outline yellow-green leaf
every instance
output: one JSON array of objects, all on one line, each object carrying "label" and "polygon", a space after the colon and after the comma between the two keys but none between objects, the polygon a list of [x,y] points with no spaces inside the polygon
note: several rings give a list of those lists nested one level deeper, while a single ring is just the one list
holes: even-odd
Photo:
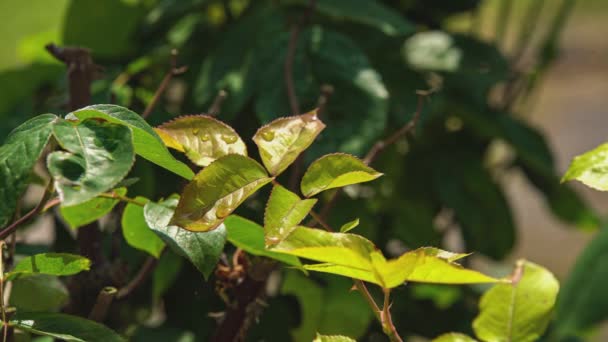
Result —
[{"label": "yellow-green leaf", "polygon": [[538,265],[521,259],[517,264],[512,284],[497,284],[482,296],[480,303],[480,312],[473,324],[477,337],[485,341],[507,342],[514,341],[536,341],[542,336],[550,320],[559,288],[559,283],[551,272]]},{"label": "yellow-green leaf", "polygon": [[254,142],[257,144],[263,163],[268,171],[275,176],[284,171],[305,149],[309,147],[318,135],[325,127],[324,123],[318,118],[316,110],[303,115],[281,118],[275,120],[259,129],[253,137]]},{"label": "yellow-green leaf", "polygon": [[339,153],[324,156],[318,159],[311,164],[303,176],[301,183],[301,192],[307,197],[313,196],[323,191],[334,188],[343,187],[349,185],[371,181],[383,175],[371,168],[364,163],[359,159],[351,155]]},{"label": "yellow-green leaf", "polygon": [[61,276],[67,276],[76,274],[82,271],[88,271],[91,264],[90,260],[82,256],[64,253],[44,253],[42,254],[38,254],[21,259],[10,273],[6,274],[6,279],[9,280],[18,275],[37,274],[43,274]]},{"label": "yellow-green leaf", "polygon": [[574,159],[562,179],[562,182],[577,179],[588,186],[598,190],[604,191],[608,191],[608,143],[605,143],[594,149],[576,157]]},{"label": "yellow-green leaf", "polygon": [[193,115],[191,116],[183,116],[163,124],[155,129],[158,134],[165,144],[167,146],[184,153],[194,164],[205,167],[215,160],[223,156],[230,154],[234,154],[247,155],[247,149],[245,144],[232,127],[218,120],[206,115]]},{"label": "yellow-green leaf", "polygon": [[196,175],[193,180],[185,188],[169,225],[175,225],[193,231],[208,231],[217,227],[247,198],[264,185],[272,181],[262,166],[252,159],[245,156],[231,154],[220,158],[212,163]]},{"label": "yellow-green leaf", "polygon": [[121,219],[122,233],[125,240],[129,245],[135,248],[146,252],[158,259],[166,244],[158,237],[147,223],[144,214],[144,210],[143,206],[149,202],[147,198],[138,196],[134,199],[142,205],[139,205],[132,203],[127,204],[125,208]]},{"label": "yellow-green leaf", "polygon": [[264,219],[265,239],[267,245],[272,245],[277,243],[290,234],[295,228],[308,214],[317,201],[317,199],[308,199],[302,200],[295,194],[279,185],[275,185],[273,189],[266,207]]},{"label": "yellow-green leaf", "polygon": [[315,342],[355,342],[357,341],[347,336],[335,335],[323,335],[317,334],[316,338],[312,341]]},{"label": "yellow-green leaf", "polygon": [[476,340],[472,338],[467,335],[459,333],[446,333],[432,340],[432,342],[476,342]]},{"label": "yellow-green leaf", "polygon": [[[67,207],[61,207],[60,210],[61,217],[65,220],[72,229],[78,228],[95,221],[109,213],[119,201],[118,199],[107,198],[103,197],[96,197],[78,205]],[[122,187],[113,190],[117,195],[125,196],[128,188]]]},{"label": "yellow-green leaf", "polygon": [[340,232],[345,233],[355,228],[359,225],[359,218],[356,218],[356,219],[346,223],[340,227]]}]

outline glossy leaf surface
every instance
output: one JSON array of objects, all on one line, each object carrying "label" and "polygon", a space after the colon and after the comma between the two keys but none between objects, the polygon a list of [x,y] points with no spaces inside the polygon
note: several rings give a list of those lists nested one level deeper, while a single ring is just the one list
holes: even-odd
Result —
[{"label": "glossy leaf surface", "polygon": [[563,176],[562,181],[567,181],[576,179],[588,186],[598,190],[604,191],[608,190],[608,144],[603,144],[596,148],[579,156],[575,157],[565,175]]},{"label": "glossy leaf surface", "polygon": [[349,185],[371,181],[383,175],[382,174],[364,164],[360,159],[350,155],[337,153],[324,156],[313,162],[306,171],[301,182],[301,191],[307,197],[313,196],[323,191],[334,188],[343,187]]},{"label": "glossy leaf surface", "polygon": [[448,333],[440,336],[432,340],[432,342],[475,342],[476,340],[472,338],[467,335],[458,333]]},{"label": "glossy leaf surface", "polygon": [[209,116],[201,115],[196,115],[192,116],[183,116],[163,124],[155,129],[158,134],[165,144],[167,146],[184,153],[195,164],[203,167],[208,165],[212,162],[221,157],[230,154],[234,154],[247,155],[247,149],[245,144],[234,130],[226,124]]},{"label": "glossy leaf surface", "polygon": [[[65,220],[72,229],[78,228],[95,221],[109,213],[120,201],[117,199],[98,197],[74,206],[66,207],[61,207],[60,210],[61,217]],[[127,190],[124,186],[113,190],[114,193],[122,196],[126,195]]]},{"label": "glossy leaf surface", "polygon": [[349,222],[348,222],[341,226],[340,231],[341,233],[345,233],[355,228],[359,225],[359,220],[358,218],[354,220]]},{"label": "glossy leaf surface", "polygon": [[276,176],[282,172],[297,159],[298,156],[312,144],[321,131],[325,128],[325,125],[317,116],[316,110],[303,115],[281,118],[277,119],[259,129],[253,137],[254,142],[257,144],[261,158],[266,168],[272,175]]},{"label": "glossy leaf surface", "polygon": [[276,252],[266,249],[264,235],[264,228],[254,222],[238,216],[236,215],[231,215],[225,220],[224,224],[226,228],[228,236],[228,241],[237,247],[242,249],[248,253],[253,255],[262,256],[277,260],[290,265],[297,266],[301,266],[301,263],[298,258],[294,256]]},{"label": "glossy leaf surface", "polygon": [[44,148],[47,144],[52,133],[52,127],[59,118],[52,114],[45,114],[36,117],[24,123],[11,132],[4,142],[4,145],[0,146],[0,227],[4,227],[11,219],[15,211],[17,202],[27,187],[32,170],[36,162],[39,158]]},{"label": "glossy leaf surface", "polygon": [[26,277],[18,277],[12,281],[13,286],[10,293],[9,304],[18,310],[42,312],[57,311],[67,304],[69,297],[68,289],[63,284],[57,277],[38,273],[29,275]]},{"label": "glossy leaf surface", "polygon": [[187,185],[182,194],[170,224],[185,228],[192,231],[209,231],[219,226],[228,215],[234,210],[248,197],[260,188],[271,181],[263,167],[253,160],[245,156],[237,155],[227,155],[215,161],[196,175],[192,182]]},{"label": "glossy leaf surface", "polygon": [[266,245],[276,244],[291,233],[291,232],[308,214],[317,201],[316,199],[308,199],[302,200],[295,194],[279,185],[275,185],[268,201],[265,212],[264,221],[264,225]]},{"label": "glossy leaf surface", "polygon": [[178,202],[178,198],[172,197],[158,203],[152,202],[148,202],[144,208],[144,214],[146,222],[152,229],[175,253],[184,257],[190,261],[207,279],[215,267],[223,250],[226,240],[226,230],[223,224],[216,229],[208,232],[193,232],[170,224],[169,222],[173,214]]},{"label": "glossy leaf surface", "polygon": [[10,324],[19,329],[24,330],[36,335],[48,336],[70,342],[124,342],[125,340],[115,332],[104,326],[96,322],[75,316],[57,313],[53,313],[17,312],[14,317],[10,320]]},{"label": "glossy leaf surface", "polygon": [[520,259],[517,264],[514,276],[513,284],[502,284],[496,285],[482,296],[479,306],[480,313],[473,323],[473,327],[478,337],[485,341],[536,341],[541,337],[549,323],[559,289],[559,285],[553,274],[540,266]]},{"label": "glossy leaf surface", "polygon": [[313,341],[314,342],[355,342],[357,341],[347,336],[335,335],[323,335],[317,334],[317,335]]},{"label": "glossy leaf surface", "polygon": [[130,170],[135,158],[132,140],[132,135],[130,129],[124,126],[112,123],[93,120],[88,120],[77,124],[67,121],[62,121],[54,125],[53,132],[57,141],[65,151],[57,151],[49,154],[47,161],[49,171],[53,177],[63,206],[71,206],[83,203],[112,188],[124,178]]},{"label": "glossy leaf surface", "polygon": [[92,105],[69,114],[66,118],[70,119],[75,118],[82,120],[89,118],[100,118],[111,122],[129,127],[133,133],[133,146],[137,154],[155,164],[181,176],[186,179],[191,179],[195,175],[190,168],[185,164],[175,159],[164,145],[161,139],[154,130],[142,117],[126,108],[114,105]]},{"label": "glossy leaf surface", "polygon": [[[165,246],[165,244],[154,232],[148,225],[144,216],[144,207],[133,203],[128,203],[125,208],[121,219],[122,233],[125,240],[129,245],[135,248],[146,252],[158,259]],[[149,203],[149,199],[137,196],[134,200],[140,203],[145,204]]]},{"label": "glossy leaf surface", "polygon": [[59,276],[67,276],[72,275],[89,270],[91,263],[89,259],[78,255],[62,253],[44,253],[23,258],[18,262],[10,273],[8,273],[8,279],[10,279],[17,275],[24,275],[36,273]]}]

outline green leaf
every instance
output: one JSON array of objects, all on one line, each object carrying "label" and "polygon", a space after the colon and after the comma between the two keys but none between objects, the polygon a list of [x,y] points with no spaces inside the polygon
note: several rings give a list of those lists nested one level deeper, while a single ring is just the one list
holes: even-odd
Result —
[{"label": "green leaf", "polygon": [[[129,203],[124,209],[121,221],[122,231],[124,238],[129,245],[135,248],[146,252],[158,259],[165,246],[165,244],[151,229],[148,225],[144,216],[144,208],[140,205]],[[144,204],[149,203],[149,199],[137,196],[134,201]]]},{"label": "green leaf", "polygon": [[46,313],[24,312],[18,311],[9,323],[16,328],[22,330],[38,335],[49,336],[70,342],[124,342],[126,340],[116,333],[103,325],[96,322],[75,316],[57,313]]},{"label": "green leaf", "polygon": [[[90,200],[74,206],[66,207],[61,207],[60,210],[61,217],[65,220],[72,229],[78,228],[95,221],[109,213],[120,201],[117,199],[97,197]],[[113,192],[119,195],[125,196],[128,190],[124,187],[113,189]]]},{"label": "green leaf", "polygon": [[253,222],[241,217],[235,215],[231,215],[225,220],[224,224],[226,228],[228,236],[228,241],[237,247],[252,255],[262,256],[277,260],[290,265],[301,267],[301,261],[296,257],[271,251],[265,248],[264,228]]},{"label": "green leaf", "polygon": [[58,119],[54,114],[44,114],[31,119],[22,124],[9,134],[4,143],[0,148],[0,227],[4,227],[11,219],[15,211],[17,202],[27,187],[33,167],[40,156],[52,133],[52,127]]},{"label": "green leaf", "polygon": [[332,233],[316,229],[304,227],[297,227],[290,235],[271,250],[322,262],[322,264],[304,265],[305,269],[315,271],[342,275],[374,283],[385,288],[397,287],[407,281],[443,284],[459,284],[492,283],[502,281],[462,267],[453,262],[467,255],[451,253],[434,248],[421,248],[404,254],[399,258],[387,261],[370,241],[358,235],[345,233]]},{"label": "green leaf", "polygon": [[476,340],[472,338],[467,335],[458,333],[448,333],[440,336],[432,340],[432,342],[476,342]]},{"label": "green leaf", "polygon": [[[315,9],[321,13],[337,21],[348,21],[372,27],[379,30],[388,35],[396,36],[407,35],[415,32],[415,26],[406,21],[402,15],[391,8],[376,0],[351,0],[347,1],[341,0],[319,0],[316,4]],[[303,5],[308,5],[307,0],[285,0],[289,3],[297,3]]]},{"label": "green leaf", "polygon": [[340,231],[340,232],[345,233],[355,228],[359,225],[359,218],[356,218],[355,220],[348,222],[341,226]]},{"label": "green leaf", "polygon": [[291,232],[308,214],[317,201],[316,199],[310,199],[302,200],[295,194],[279,185],[275,185],[272,191],[266,207],[264,219],[265,240],[267,246],[277,243],[290,234]]},{"label": "green leaf", "polygon": [[551,273],[540,266],[520,259],[517,263],[515,274],[513,278],[513,284],[502,284],[496,285],[482,296],[480,303],[480,313],[473,323],[473,327],[478,337],[485,341],[536,341],[541,337],[549,323],[559,288],[559,283]]},{"label": "green leaf", "polygon": [[53,178],[63,206],[73,206],[87,201],[112,188],[128,174],[134,162],[134,155],[131,131],[126,127],[112,123],[88,120],[77,124],[67,121],[61,121],[54,125],[53,130],[54,135],[59,144],[67,151],[57,151],[49,154],[47,161],[48,168]]},{"label": "green leaf", "polygon": [[9,280],[13,279],[15,276],[19,275],[38,274],[36,273],[59,276],[67,276],[72,275],[89,270],[91,263],[90,259],[77,255],[62,253],[44,253],[27,257],[20,260],[16,265],[12,271],[7,274],[5,278]]},{"label": "green leaf", "polygon": [[307,198],[329,189],[336,188],[359,183],[369,182],[383,175],[366,165],[356,157],[345,154],[337,153],[324,156],[318,159],[311,164],[303,176],[301,183],[301,191]]},{"label": "green leaf", "polygon": [[355,342],[357,341],[347,336],[335,335],[323,335],[317,334],[317,335],[313,341],[314,342]]},{"label": "green leaf", "polygon": [[588,186],[598,190],[604,191],[608,191],[608,144],[602,144],[596,148],[574,158],[571,164],[562,179],[562,181],[578,180]]},{"label": "green leaf", "polygon": [[316,110],[303,115],[280,118],[275,120],[259,129],[256,133],[253,138],[259,149],[260,155],[266,168],[272,175],[276,176],[283,172],[288,166],[296,160],[299,155],[311,145],[319,134],[325,127],[324,123],[318,118]]},{"label": "green leaf", "polygon": [[281,294],[295,296],[299,302],[301,322],[297,328],[290,331],[294,341],[308,341],[314,338],[316,332],[329,335],[346,335],[361,338],[367,331],[369,324],[374,317],[363,297],[351,290],[352,286],[352,280],[340,277],[330,276],[323,277],[319,283],[297,271],[288,271],[282,283]]},{"label": "green leaf", "polygon": [[242,202],[263,186],[271,181],[263,167],[251,158],[239,155],[227,155],[215,161],[196,175],[193,180],[185,187],[170,224],[185,228],[194,231],[209,231],[219,226],[227,216],[231,214]]},{"label": "green leaf", "polygon": [[66,118],[77,118],[84,121],[88,118],[99,118],[129,127],[133,133],[133,145],[136,153],[145,159],[174,173],[184,178],[189,180],[193,178],[194,174],[190,168],[185,164],[175,159],[164,145],[161,139],[154,130],[142,117],[126,108],[114,105],[92,105],[69,114]]},{"label": "green leaf", "polygon": [[221,157],[230,154],[238,154],[247,156],[247,149],[245,144],[231,126],[224,123],[209,116],[203,115],[194,115],[192,116],[183,116],[163,124],[155,129],[165,144],[167,146],[184,153],[195,164],[203,167],[208,165],[212,162]]},{"label": "green leaf", "polygon": [[212,231],[206,232],[193,232],[169,224],[170,220],[178,203],[178,199],[173,197],[158,203],[150,202],[145,205],[144,210],[144,214],[146,222],[152,229],[175,253],[184,257],[190,261],[203,275],[207,279],[215,267],[223,250],[226,240],[227,233],[223,224]]},{"label": "green leaf", "polygon": [[57,311],[63,307],[69,301],[69,294],[67,289],[57,277],[44,274],[32,274],[26,277],[18,277],[12,281],[13,286],[10,293],[9,304],[15,307],[19,310],[40,312]]},{"label": "green leaf", "polygon": [[585,336],[585,332],[608,318],[608,293],[605,289],[608,278],[608,229],[602,229],[592,239],[577,259],[560,292],[556,308],[555,321],[555,335],[559,336],[558,340],[573,335]]}]

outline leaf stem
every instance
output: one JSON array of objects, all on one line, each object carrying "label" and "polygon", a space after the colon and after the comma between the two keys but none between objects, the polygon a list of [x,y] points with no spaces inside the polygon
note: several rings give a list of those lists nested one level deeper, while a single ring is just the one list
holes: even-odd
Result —
[{"label": "leaf stem", "polygon": [[384,332],[386,333],[389,338],[391,342],[403,342],[403,339],[399,335],[392,321],[392,317],[390,311],[390,294],[391,290],[387,288],[383,288],[384,296],[384,301],[382,310],[381,315],[381,323],[383,327]]},{"label": "leaf stem", "polygon": [[326,230],[330,232],[332,232],[334,231],[325,221],[320,215],[313,211],[310,211],[310,214],[316,222],[317,222]]},{"label": "leaf stem", "polygon": [[25,223],[46,209],[48,209],[47,204],[48,201],[54,191],[54,185],[53,181],[50,181],[45,189],[44,193],[41,199],[35,208],[31,210],[27,213],[2,230],[0,233],[0,240],[3,240],[13,233],[19,226]]},{"label": "leaf stem", "polygon": [[147,203],[143,203],[136,200],[137,199],[130,198],[126,196],[121,195],[115,192],[110,192],[112,193],[103,193],[98,196],[98,197],[114,199],[133,204],[143,207]]},{"label": "leaf stem", "polygon": [[177,67],[177,59],[178,53],[177,49],[173,49],[171,52],[170,69],[165,75],[159,86],[154,94],[152,99],[145,109],[142,115],[144,119],[148,117],[152,112],[158,101],[165,90],[174,76],[182,74],[187,71],[187,66]]}]

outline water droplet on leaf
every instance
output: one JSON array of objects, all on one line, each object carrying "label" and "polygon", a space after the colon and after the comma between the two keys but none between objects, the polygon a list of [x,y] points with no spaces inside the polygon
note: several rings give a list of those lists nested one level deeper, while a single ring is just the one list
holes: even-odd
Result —
[{"label": "water droplet on leaf", "polygon": [[275,133],[273,131],[269,130],[262,132],[262,138],[266,141],[272,141],[274,139]]},{"label": "water droplet on leaf", "polygon": [[228,144],[231,144],[237,141],[237,137],[233,135],[222,135],[222,140]]},{"label": "water droplet on leaf", "polygon": [[220,205],[216,210],[215,216],[220,219],[227,217],[230,213],[231,211],[230,207],[223,205]]},{"label": "water droplet on leaf", "polygon": [[197,134],[198,136],[199,130],[199,129],[192,129],[192,134],[196,136]]},{"label": "water droplet on leaf", "polygon": [[201,140],[204,142],[206,142],[210,140],[210,136],[209,134],[205,134],[201,136]]}]

